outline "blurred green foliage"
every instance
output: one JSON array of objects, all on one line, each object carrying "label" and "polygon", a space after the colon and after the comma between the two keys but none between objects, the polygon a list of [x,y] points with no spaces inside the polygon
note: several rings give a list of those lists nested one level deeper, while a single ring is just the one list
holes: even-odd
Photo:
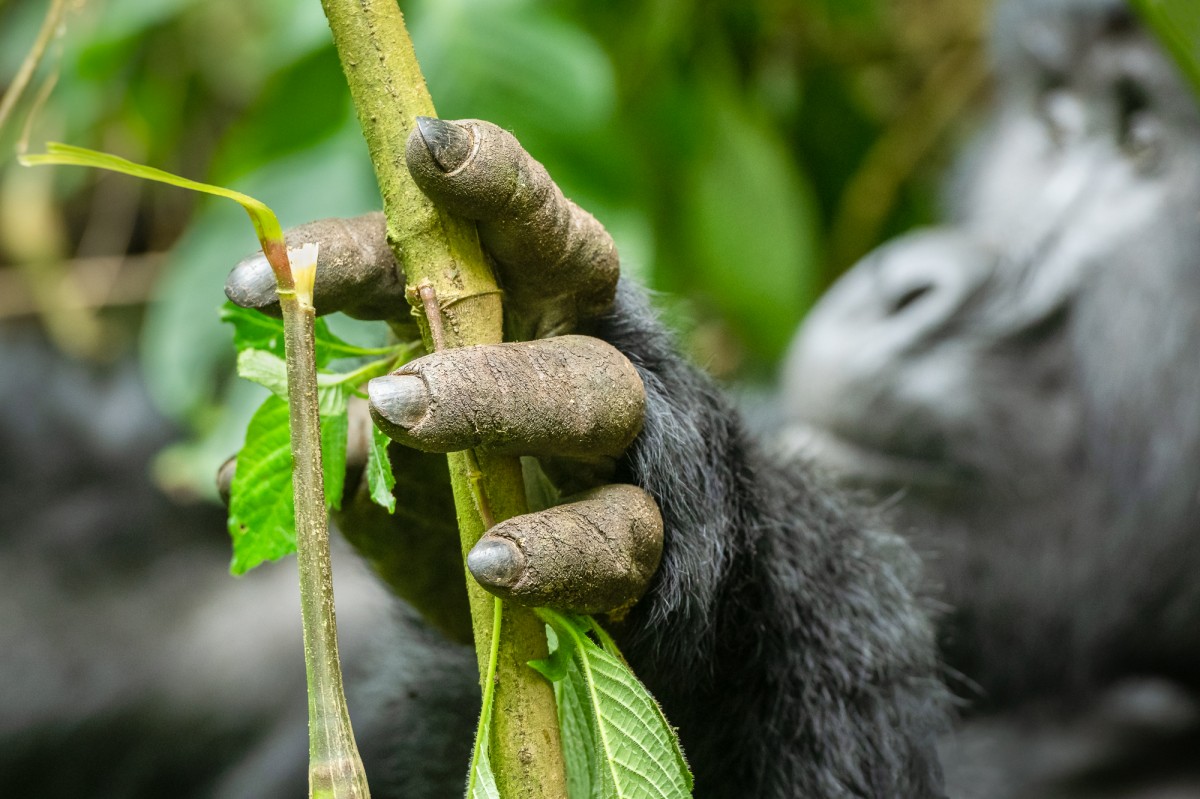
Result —
[{"label": "blurred green foliage", "polygon": [[1200,5],[1193,0],[1131,0],[1132,4],[1154,30],[1177,61],[1196,91],[1200,94]]},{"label": "blurred green foliage", "polygon": [[[722,377],[767,378],[806,308],[842,269],[888,235],[930,219],[936,212],[941,157],[987,89],[982,43],[987,0],[414,0],[401,0],[440,116],[486,118],[513,130],[573,198],[596,214],[617,238],[626,271],[664,293],[663,301],[697,359]],[[357,214],[379,205],[370,168],[317,0],[93,0],[71,16],[57,89],[38,119],[31,146],[50,138],[104,150],[261,197],[288,226],[319,216]],[[256,245],[237,209],[129,181],[65,170],[32,178],[5,159],[0,170],[0,263],[0,316],[70,314],[55,325],[66,348],[86,357],[109,357],[137,329],[147,380],[160,407],[197,433],[196,443],[163,455],[160,475],[169,485],[207,489],[216,463],[239,447],[246,420],[262,395],[231,378],[234,352],[217,316],[227,269]],[[0,2],[0,85],[10,79],[39,26],[47,0]],[[17,134],[9,127],[0,144],[10,149]]]}]

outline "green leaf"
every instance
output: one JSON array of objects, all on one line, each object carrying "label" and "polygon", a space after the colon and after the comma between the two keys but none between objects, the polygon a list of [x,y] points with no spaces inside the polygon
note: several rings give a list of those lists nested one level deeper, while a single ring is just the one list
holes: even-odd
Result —
[{"label": "green leaf", "polygon": [[745,342],[756,342],[759,350],[772,362],[787,348],[798,320],[817,296],[816,275],[818,230],[816,205],[810,186],[780,136],[747,106],[746,99],[729,90],[713,89],[699,99],[705,139],[696,158],[688,164],[679,211],[682,231],[691,250],[687,273],[680,276],[686,287],[702,294],[724,317]]},{"label": "green leaf", "polygon": [[602,782],[598,772],[599,761],[596,755],[599,749],[596,737],[596,725],[590,706],[587,682],[573,658],[568,664],[564,679],[554,685],[563,753],[566,768],[567,786],[569,799],[591,799],[600,791]]},{"label": "green leaf", "polygon": [[291,453],[287,403],[275,396],[270,396],[252,418],[247,430],[245,444],[238,455],[236,470],[232,483],[228,527],[233,544],[231,570],[235,575],[244,573],[265,561],[274,560],[294,552],[296,546],[292,481],[293,462]]},{"label": "green leaf", "polygon": [[[221,320],[232,325],[234,329],[234,345],[238,351],[253,349],[269,352],[281,358],[285,356],[284,345],[284,332],[282,319],[269,316],[259,311],[242,307],[227,301],[221,308]],[[314,326],[316,365],[322,368],[337,359],[376,355],[389,350],[389,348],[365,348],[350,344],[332,332],[324,318],[316,318]]]},{"label": "green leaf", "polygon": [[319,386],[318,393],[324,486],[326,507],[340,510],[344,486],[346,466],[349,422],[347,408],[349,388],[343,385],[331,386]]},{"label": "green leaf", "polygon": [[259,311],[242,307],[228,301],[221,307],[220,314],[221,321],[231,324],[234,329],[234,346],[239,353],[245,350],[259,350],[272,353],[283,359],[285,353],[284,344],[284,329],[282,319],[271,317]]},{"label": "green leaf", "polygon": [[389,438],[372,424],[370,446],[366,469],[369,490],[372,501],[386,508],[389,513],[395,513],[396,502],[393,490],[396,483],[388,450]]},{"label": "green leaf", "polygon": [[[501,799],[493,771],[490,765],[490,760],[486,745],[480,749],[474,768],[475,776],[470,799]],[[485,740],[490,740],[490,717],[481,722],[478,733]]]},{"label": "green leaf", "polygon": [[553,626],[547,624],[546,630],[549,654],[547,658],[531,661],[527,664],[550,681],[556,683],[562,680],[566,674],[574,651],[574,639],[569,636],[559,637]]},{"label": "green leaf", "polygon": [[[155,402],[175,420],[192,425],[207,425],[215,413],[211,405],[232,366],[227,339],[218,318],[212,311],[223,291],[227,268],[249,249],[239,207],[222,202],[200,204],[190,228],[172,249],[167,267],[155,285],[141,334],[143,373]],[[357,148],[362,135],[355,120],[341,134],[313,150],[273,161],[237,185],[250,195],[273,198],[272,206],[281,219],[304,220],[366,212],[378,206],[379,196],[369,161]],[[326,24],[317,7],[319,22]]]},{"label": "green leaf", "polygon": [[[318,387],[324,487],[327,507],[340,510],[343,498],[349,425],[348,416],[348,400],[350,394],[359,383],[388,370],[396,358],[384,358],[367,364],[350,373],[318,373]],[[265,349],[251,349],[239,351],[237,362],[238,376],[268,388],[279,399],[288,402],[286,362],[280,355]],[[396,503],[392,493],[395,481],[386,449],[387,437],[373,428],[371,449],[368,458],[367,473],[372,500],[394,513]],[[282,337],[282,327],[276,332],[270,323],[276,321],[256,312],[243,313],[232,305],[226,317],[235,324],[235,340],[244,345],[262,344],[273,347]],[[329,346],[369,352],[347,344],[326,331]],[[251,314],[255,314],[268,322],[261,325]],[[387,348],[387,352],[394,355],[397,348]]]},{"label": "green leaf", "polygon": [[[265,350],[247,349],[238,353],[237,368],[239,376],[268,388],[282,399],[287,400],[287,377],[285,360],[277,354]],[[366,364],[358,369],[348,372],[320,372],[317,377],[319,391],[336,388],[343,391],[347,391],[376,376],[386,373],[396,362],[396,358],[384,358]]]},{"label": "green leaf", "polygon": [[241,205],[250,217],[258,238],[265,249],[270,241],[282,245],[284,239],[281,227],[275,213],[262,202],[248,195],[229,189],[184,178],[162,170],[132,162],[126,159],[106,153],[56,142],[47,142],[47,153],[18,156],[18,161],[25,166],[48,165],[75,165],[103,169],[233,200]]},{"label": "green leaf", "polygon": [[559,504],[561,495],[557,488],[542,469],[537,459],[532,457],[520,458],[525,489],[527,505],[530,512],[543,510]]},{"label": "green leaf", "polygon": [[[241,575],[265,561],[275,560],[295,552],[296,539],[288,406],[286,399],[272,394],[253,416],[247,429],[245,443],[238,455],[235,475],[231,485],[228,527],[234,551],[231,572]],[[348,387],[335,385],[318,388],[324,483],[327,507],[339,508],[344,486],[348,432]],[[275,356],[259,351],[246,352],[261,352],[263,362]],[[286,398],[286,380],[282,392]]]},{"label": "green leaf", "polygon": [[1200,5],[1194,0],[1132,0],[1132,4],[1159,37],[1166,48],[1175,58],[1196,92],[1200,95]]},{"label": "green leaf", "polygon": [[570,663],[556,687],[564,752],[568,765],[568,782],[571,799],[673,799],[691,796],[692,778],[677,737],[655,701],[618,654],[610,653],[594,642],[588,634],[596,625],[590,618],[572,616],[541,608],[537,613],[556,631],[561,649],[563,639],[570,638],[573,644]]},{"label": "green leaf", "polygon": [[286,365],[284,359],[277,355],[263,350],[251,349],[239,352],[237,360],[237,374],[244,379],[257,383],[271,390],[275,395],[286,403],[288,399]]}]

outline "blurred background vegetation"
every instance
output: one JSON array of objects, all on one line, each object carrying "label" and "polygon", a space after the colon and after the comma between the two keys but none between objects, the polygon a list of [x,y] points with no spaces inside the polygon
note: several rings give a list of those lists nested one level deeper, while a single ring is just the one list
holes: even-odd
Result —
[{"label": "blurred background vegetation", "polygon": [[[658,291],[693,357],[723,379],[766,382],[804,311],[839,273],[882,239],[936,217],[945,154],[970,125],[989,88],[984,42],[987,0],[401,0],[441,117],[483,117],[511,129],[578,202],[599,216],[618,240],[625,270]],[[247,191],[272,205],[287,226],[321,216],[358,214],[379,205],[371,171],[317,0],[72,0],[57,87],[37,118],[29,148],[51,139],[97,148],[175,172]],[[183,496],[209,493],[217,464],[240,447],[245,421],[260,399],[257,388],[231,378],[233,350],[216,314],[227,269],[256,246],[239,208],[159,186],[75,169],[23,170],[12,161],[20,124],[0,134],[0,238],[0,322],[41,324],[65,355],[99,364],[137,356],[156,404],[192,437],[159,457],[155,474],[163,486]],[[0,0],[0,87],[9,84],[37,33],[49,0]]]}]

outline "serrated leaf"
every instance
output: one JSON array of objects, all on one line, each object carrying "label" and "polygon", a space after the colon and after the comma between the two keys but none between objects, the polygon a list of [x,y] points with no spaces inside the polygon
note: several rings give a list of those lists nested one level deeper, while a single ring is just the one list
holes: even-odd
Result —
[{"label": "serrated leaf", "polygon": [[[287,373],[285,360],[276,354],[264,350],[248,349],[238,353],[237,368],[238,376],[267,388],[282,399],[287,400]],[[392,362],[383,358],[351,373],[322,372],[316,375],[322,410],[328,408],[328,413],[343,412],[348,391],[359,382],[384,372]],[[327,405],[331,400],[333,404]]]},{"label": "serrated leaf", "polygon": [[598,770],[605,795],[624,799],[690,797],[690,774],[679,768],[681,758],[675,733],[663,723],[663,716],[655,701],[624,665],[598,647],[585,645],[578,648],[575,660],[587,688],[584,699],[590,702],[598,752],[601,756]]},{"label": "serrated leaf", "polygon": [[[475,766],[475,774],[474,785],[470,799],[501,799],[488,754],[488,747],[484,746],[480,751]],[[490,739],[490,718],[486,723],[480,727],[479,734],[486,739]]]},{"label": "serrated leaf", "polygon": [[[655,700],[619,656],[605,651],[587,635],[596,625],[589,617],[577,617],[542,609],[538,612],[555,630],[561,642],[567,635],[574,641],[570,667],[555,689],[560,701],[560,722],[565,756],[570,751],[568,780],[575,785],[570,799],[677,799],[691,796],[692,778],[674,730],[670,727]],[[591,752],[580,764],[581,752]],[[588,726],[585,733],[583,726],[586,718]]]},{"label": "serrated leaf", "polygon": [[[245,444],[238,454],[236,471],[230,490],[230,505],[228,525],[234,552],[231,570],[234,574],[242,574],[264,562],[281,558],[295,551],[296,543],[294,502],[292,483],[293,462],[290,446],[290,430],[287,401],[272,394],[253,416],[247,429]],[[344,486],[348,427],[347,401],[348,388],[340,386],[319,387],[320,421],[326,502],[327,507],[339,507]]]},{"label": "serrated leaf", "polygon": [[576,664],[572,658],[567,664],[563,679],[555,684],[555,693],[566,774],[569,799],[592,799],[601,783],[597,773],[598,759],[594,756],[598,749],[595,733],[595,725],[588,700],[587,683]]},{"label": "serrated leaf", "polygon": [[373,502],[386,508],[389,513],[395,513],[396,503],[394,493],[395,479],[388,451],[389,438],[380,430],[372,424],[371,437],[366,470],[370,496]]},{"label": "serrated leaf", "polygon": [[247,430],[245,445],[239,453],[235,475],[232,481],[228,528],[233,544],[232,573],[242,574],[265,561],[274,560],[294,552],[296,547],[292,480],[293,462],[290,447],[287,403],[271,395],[253,416]]}]

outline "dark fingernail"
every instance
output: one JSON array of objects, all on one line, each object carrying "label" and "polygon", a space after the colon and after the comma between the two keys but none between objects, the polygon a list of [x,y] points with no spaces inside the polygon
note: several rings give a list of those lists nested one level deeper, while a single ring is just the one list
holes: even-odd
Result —
[{"label": "dark fingernail", "polygon": [[223,503],[228,506],[230,502],[231,490],[232,483],[236,472],[237,459],[235,455],[226,460],[219,468],[216,477],[218,492]]},{"label": "dark fingernail", "polygon": [[436,163],[445,171],[449,172],[459,168],[466,162],[471,150],[473,137],[471,131],[465,127],[455,123],[428,117],[417,117],[416,122],[421,136]]},{"label": "dark fingernail", "polygon": [[524,572],[526,563],[524,554],[514,542],[508,539],[499,537],[483,537],[468,554],[466,562],[469,569],[478,582],[486,588],[508,589],[513,587],[520,579]]},{"label": "dark fingernail", "polygon": [[264,255],[260,253],[243,259],[233,270],[228,277],[225,286],[226,296],[237,305],[248,308],[260,308],[276,303],[278,299],[275,277]]},{"label": "dark fingernail", "polygon": [[429,407],[429,392],[424,382],[418,375],[389,375],[371,380],[368,384],[367,388],[372,414],[405,430],[412,428],[424,417]]}]

